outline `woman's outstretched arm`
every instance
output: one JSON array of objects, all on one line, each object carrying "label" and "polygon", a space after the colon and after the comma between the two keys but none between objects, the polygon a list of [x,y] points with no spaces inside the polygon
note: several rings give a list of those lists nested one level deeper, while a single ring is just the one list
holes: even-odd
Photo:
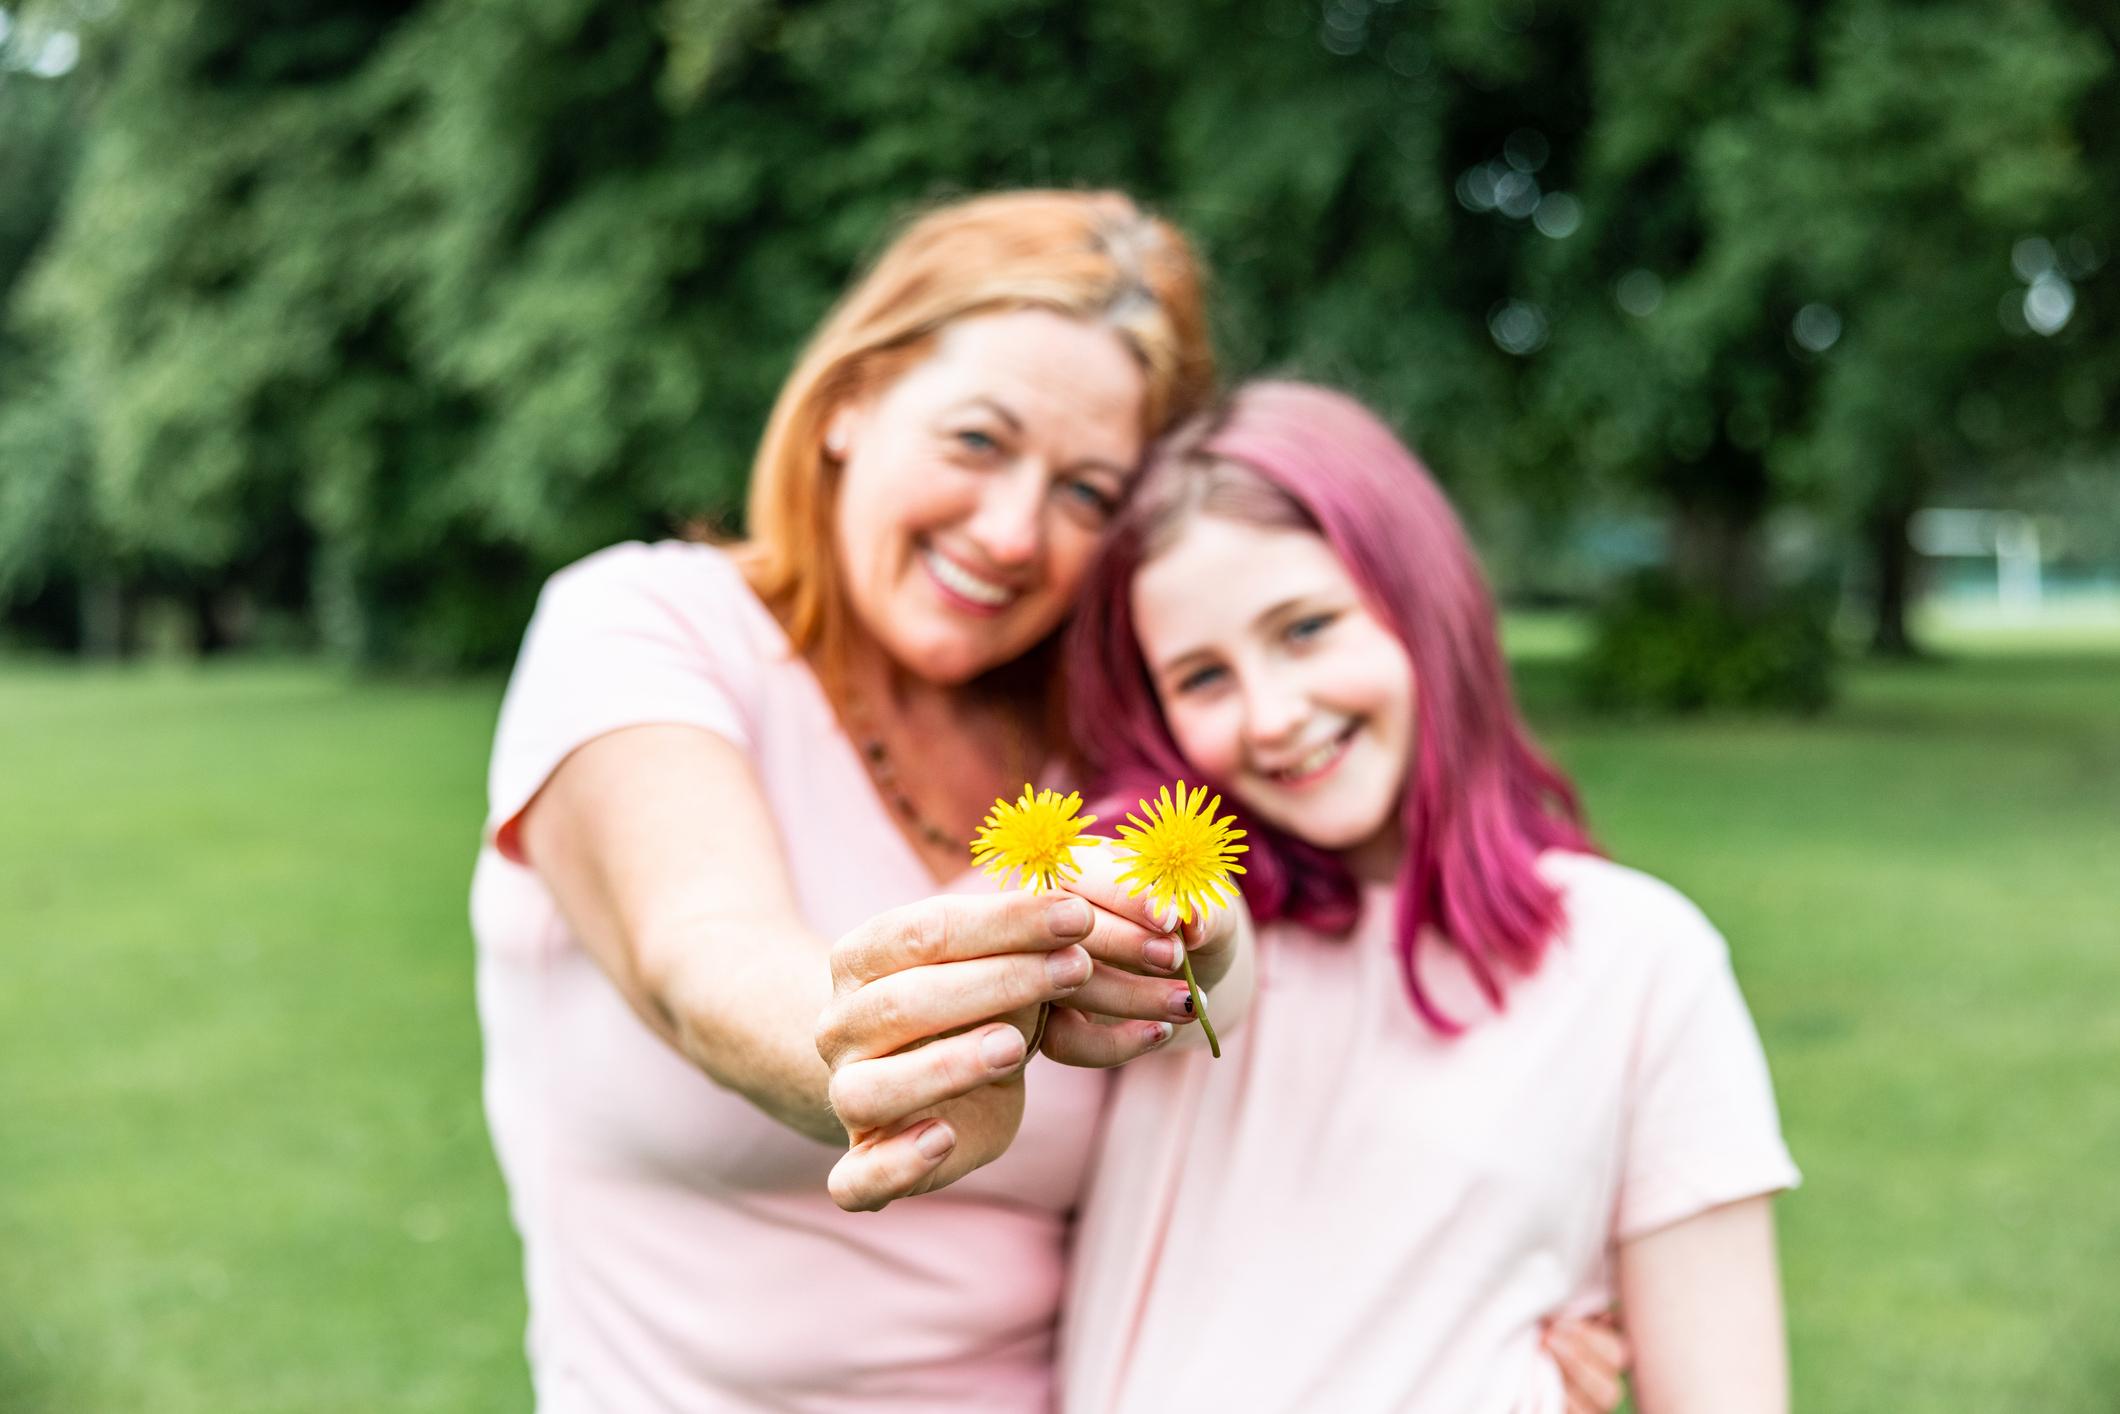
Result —
[{"label": "woman's outstretched arm", "polygon": [[1633,1351],[1635,1399],[1642,1414],[1786,1414],[1789,1405],[1786,1342],[1770,1197],[1763,1196],[1727,1204],[1623,1243],[1619,1255],[1621,1313]]},{"label": "woman's outstretched arm", "polygon": [[[587,950],[645,1023],[711,1077],[793,1129],[830,1144],[859,1140],[833,1191],[848,1206],[875,1206],[869,1191],[938,1187],[998,1156],[1012,1140],[1021,1111],[1020,1070],[1036,1007],[1079,990],[1091,972],[1085,955],[1137,956],[1148,934],[1134,924],[1090,908],[1064,917],[1028,894],[941,896],[883,915],[850,934],[844,953],[873,963],[866,973],[834,972],[834,942],[811,931],[798,912],[783,856],[784,840],[746,755],[722,737],[698,727],[655,724],[612,731],[577,748],[551,775],[522,818],[522,848]],[[909,1120],[882,1133],[834,1109],[840,1093],[865,1096],[882,1087]],[[821,1013],[840,1061],[837,1082],[819,1054]],[[831,849],[828,823],[794,847]]]}]

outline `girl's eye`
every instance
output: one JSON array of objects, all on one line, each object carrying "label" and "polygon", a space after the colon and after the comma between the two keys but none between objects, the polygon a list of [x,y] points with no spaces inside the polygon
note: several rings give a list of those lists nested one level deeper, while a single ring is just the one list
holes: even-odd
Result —
[{"label": "girl's eye", "polygon": [[1180,693],[1190,693],[1211,685],[1221,677],[1224,669],[1215,665],[1203,665],[1187,672],[1178,679],[1175,685],[1176,691]]},{"label": "girl's eye", "polygon": [[1290,641],[1303,642],[1314,638],[1333,622],[1334,614],[1316,614],[1296,620],[1289,624],[1285,632]]}]

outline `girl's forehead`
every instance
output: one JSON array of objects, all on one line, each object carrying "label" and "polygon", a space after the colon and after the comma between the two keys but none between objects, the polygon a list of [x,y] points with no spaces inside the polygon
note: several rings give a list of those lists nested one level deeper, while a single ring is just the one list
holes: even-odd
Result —
[{"label": "girl's forehead", "polygon": [[1211,514],[1193,514],[1166,548],[1139,569],[1132,586],[1132,610],[1144,642],[1159,638],[1173,651],[1186,651],[1170,640],[1181,638],[1211,639],[1247,627],[1288,600],[1351,591],[1352,580],[1330,545],[1320,535],[1305,529],[1265,526]]}]

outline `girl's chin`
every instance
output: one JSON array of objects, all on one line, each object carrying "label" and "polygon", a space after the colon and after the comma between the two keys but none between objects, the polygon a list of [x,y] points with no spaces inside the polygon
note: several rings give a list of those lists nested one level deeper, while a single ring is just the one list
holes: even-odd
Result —
[{"label": "girl's chin", "polygon": [[1356,816],[1338,812],[1314,812],[1299,810],[1272,812],[1260,811],[1261,815],[1282,832],[1326,852],[1349,857],[1379,854],[1396,855],[1398,831],[1391,825],[1391,802],[1381,810]]}]

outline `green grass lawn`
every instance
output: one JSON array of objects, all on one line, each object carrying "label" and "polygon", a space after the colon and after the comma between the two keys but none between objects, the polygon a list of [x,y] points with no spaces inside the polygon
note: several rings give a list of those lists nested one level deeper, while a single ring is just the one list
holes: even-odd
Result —
[{"label": "green grass lawn", "polygon": [[[16,1414],[525,1408],[517,1255],[479,1113],[465,896],[497,685],[364,684],[309,667],[94,671],[0,665],[0,1411]],[[1765,1036],[1806,1187],[1781,1204],[1798,1401],[1804,1411],[2028,1410],[2106,1414],[2120,1406],[2120,684],[2120,641],[2093,638],[2034,653],[1982,643],[1948,664],[1851,672],[1843,704],[1820,722],[1597,723],[1572,714],[1560,686],[1570,634],[1539,625],[1517,639],[1526,696],[1547,739],[1579,778],[1607,846],[1688,890],[1725,929]]]}]

